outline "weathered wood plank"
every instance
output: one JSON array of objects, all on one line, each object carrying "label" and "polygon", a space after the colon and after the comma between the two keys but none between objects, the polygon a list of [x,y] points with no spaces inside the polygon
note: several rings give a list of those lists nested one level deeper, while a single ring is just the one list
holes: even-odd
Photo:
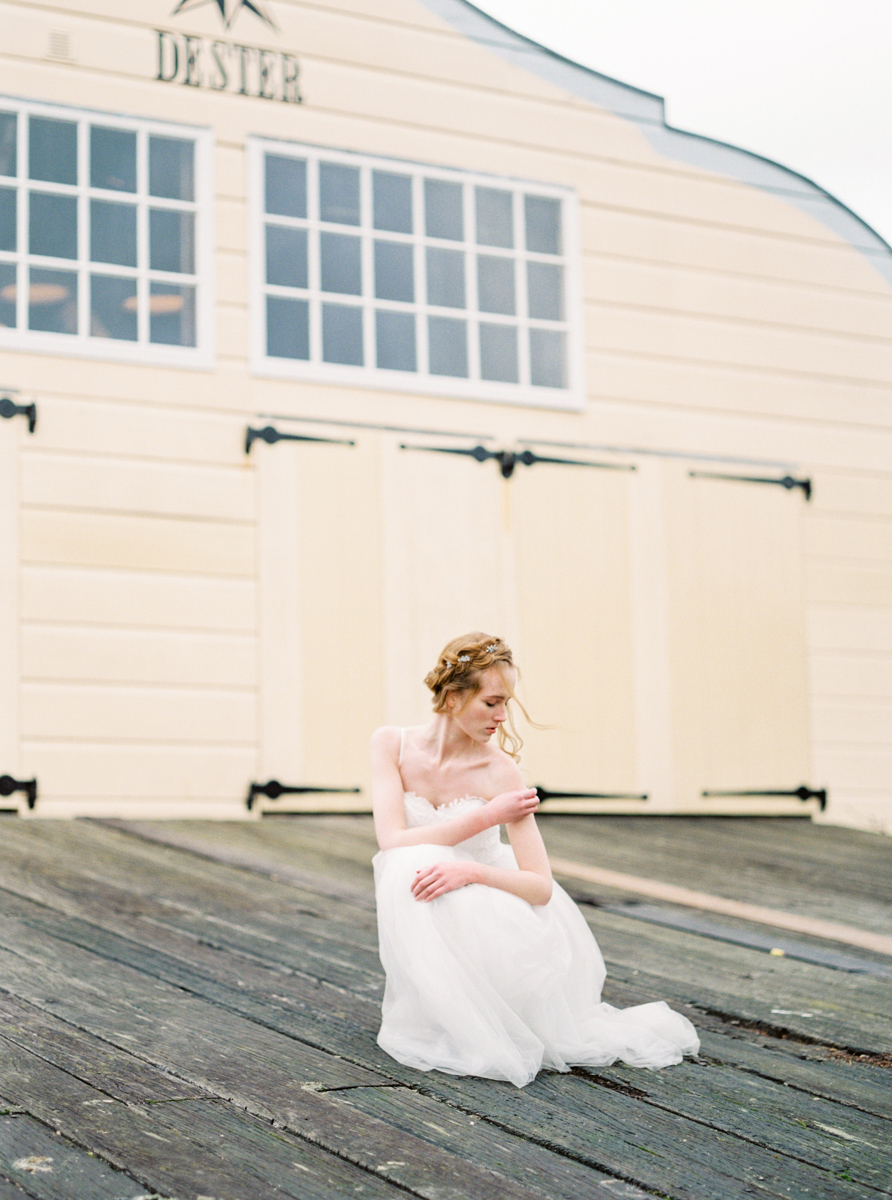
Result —
[{"label": "weathered wood plank", "polygon": [[[555,855],[736,899],[840,922],[883,933],[892,933],[892,843],[884,836],[792,819],[650,818],[646,821],[609,817],[548,816],[540,824],[549,851]],[[778,855],[779,842],[783,843],[783,856]]]},{"label": "weathered wood plank", "polygon": [[144,943],[136,940],[142,930],[131,926],[123,936],[78,918],[65,917],[7,896],[5,907],[7,917],[14,916],[30,929],[131,968],[145,976],[167,983],[322,1052],[331,1051],[350,1059],[386,1068],[390,1060],[374,1045],[380,1021],[380,1003],[323,985],[319,981],[261,963],[239,960],[156,925],[142,922],[147,935]]},{"label": "weathered wood plank", "polygon": [[[162,1067],[174,1068],[186,1052],[197,1062],[205,1060],[216,1081],[215,1093],[240,1094],[244,1081],[245,1053],[252,1055],[252,1090],[299,1100],[303,1083],[335,1087],[384,1082],[378,1074],[349,1064],[342,1059],[276,1033],[168,984],[68,943],[62,943],[8,914],[0,929],[0,960],[3,964],[3,989],[117,1044],[117,1040]],[[192,1081],[206,1087],[198,1076]]]},{"label": "weathered wood plank", "polygon": [[[681,931],[636,923],[602,910],[584,910],[608,964],[608,981],[647,983],[648,990],[664,988],[666,998],[784,1029],[838,1046],[874,1052],[884,1051],[892,1040],[892,1017],[888,984],[883,980],[850,974],[704,938]],[[629,924],[646,933],[630,937]]]},{"label": "weathered wood plank", "polygon": [[701,1029],[701,1057],[734,1067],[745,1073],[772,1079],[788,1087],[892,1120],[892,1079],[887,1068],[857,1062],[851,1063],[806,1058],[794,1045],[781,1050]]},{"label": "weathered wood plank", "polygon": [[[377,1116],[393,1126],[460,1155],[468,1161],[496,1170],[524,1186],[543,1189],[545,1195],[575,1200],[600,1180],[610,1178],[541,1147],[492,1128],[484,1122],[457,1113],[455,1109],[403,1087],[353,1089],[340,1093],[343,1099],[368,1114]],[[82,1071],[90,1072],[90,1082],[103,1096],[154,1110],[174,1113],[173,1103],[188,1097],[195,1099],[207,1094],[183,1086],[133,1056],[60,1022],[57,1018],[0,994],[4,1032],[17,1047],[40,1047],[40,1057],[83,1079]],[[378,1103],[373,1093],[380,1091],[382,1097]],[[189,1124],[196,1135],[201,1127]],[[86,1137],[81,1125],[80,1137]]]},{"label": "weathered wood plank", "polygon": [[[136,894],[157,897],[173,907],[179,905],[205,912],[210,907],[255,914],[283,925],[305,917],[330,921],[340,926],[342,935],[368,945],[375,944],[376,920],[371,893],[366,889],[356,899],[350,891],[337,895],[337,885],[332,879],[320,880],[327,890],[312,890],[287,878],[269,877],[245,867],[234,869],[228,864],[129,838],[94,824],[42,822],[26,827],[17,823],[0,849],[0,870],[17,871],[20,882],[24,865],[32,862],[40,868],[32,886],[39,888],[44,877],[66,879],[66,885],[89,890],[95,878]],[[82,860],[85,853],[89,858],[89,866]],[[68,883],[78,877],[81,883]]]},{"label": "weathered wood plank", "polygon": [[548,1149],[534,1141],[516,1135],[507,1129],[495,1127],[487,1121],[458,1111],[453,1107],[408,1087],[356,1088],[342,1094],[344,1103],[375,1116],[440,1148],[445,1148],[473,1162],[482,1164],[498,1172],[517,1185],[540,1191],[551,1200],[578,1200],[582,1197],[595,1196],[599,1185],[611,1181],[609,1175]]},{"label": "weathered wood plank", "polygon": [[0,1175],[0,1200],[36,1200],[33,1192],[27,1192],[23,1190],[15,1183]]},{"label": "weathered wood plank", "polygon": [[373,914],[342,905],[335,906],[308,893],[259,881],[255,892],[252,879],[216,866],[197,880],[188,874],[188,861],[179,863],[180,871],[171,871],[167,862],[144,862],[140,855],[124,859],[120,852],[107,858],[97,847],[91,856],[88,876],[70,851],[62,856],[40,855],[40,868],[35,871],[33,859],[15,854],[16,847],[0,848],[0,886],[49,906],[102,921],[114,914],[177,929],[191,940],[225,948],[237,955],[282,966],[361,994],[380,995],[382,985]]},{"label": "weathered wood plank", "polygon": [[[141,979],[135,971],[104,960],[100,973],[84,952],[69,945],[65,958],[67,970],[58,968],[58,944],[32,930],[27,961],[0,949],[0,969],[4,974],[4,985],[34,1005],[55,1012],[64,1019],[177,1074],[184,1080],[251,1114],[275,1122],[308,1141],[419,1195],[432,1197],[447,1195],[472,1200],[504,1200],[505,1179],[393,1128],[385,1122],[353,1110],[338,1100],[338,1088],[386,1082],[381,1076],[331,1056],[308,1051],[305,1045],[231,1016],[226,1010],[205,1005],[184,1014],[183,1008],[196,1002],[174,998],[174,988]],[[512,1194],[521,1200],[534,1194],[512,1185]],[[102,988],[84,983],[87,978],[102,979]],[[27,1101],[35,1109],[42,1086]],[[310,1066],[318,1070],[316,1079],[306,1076]],[[182,1101],[177,1111],[194,1102]]]},{"label": "weathered wood plank", "polygon": [[[0,1116],[0,1175],[20,1186],[36,1200],[123,1200],[145,1195],[145,1188],[130,1174],[109,1165],[55,1134],[30,1115]],[[21,1197],[23,1192],[9,1188],[9,1194]]]},{"label": "weathered wood plank", "polygon": [[[881,1048],[887,1026],[866,1008],[886,1006],[882,993],[875,990],[865,993],[862,982],[848,978],[843,986],[853,995],[867,997],[852,1010],[834,975],[818,969],[803,980],[794,978],[794,988],[788,986],[790,974],[798,966],[808,970],[808,964],[794,964],[752,951],[744,952],[696,937],[637,924],[631,934],[624,919],[600,911],[588,914],[610,965],[609,987],[624,981],[638,984],[644,998],[665,997],[676,1002],[693,1001],[706,1008],[779,1028],[788,1028],[805,1038],[822,1037],[832,1044],[868,1050]],[[251,946],[250,932],[245,933],[241,950],[276,957],[280,949],[270,942],[269,926],[255,927],[260,940]],[[237,890],[241,912],[232,913],[232,925],[248,931],[253,923],[244,910],[254,902],[250,886]],[[732,979],[733,987],[690,990],[693,978]],[[368,952],[369,993],[381,986],[376,956],[370,945]],[[341,977],[329,970],[323,977],[350,988],[351,968],[335,962]],[[865,1022],[880,1039],[879,1046],[856,1038]],[[826,996],[834,995],[834,1012],[842,1007],[844,1020],[826,1016]],[[163,886],[176,892],[177,877],[165,878]],[[119,874],[132,876],[130,863],[118,865]],[[240,929],[224,930],[230,945]],[[287,898],[277,897],[284,915],[289,909]],[[137,848],[136,858],[152,848]],[[306,954],[296,967],[306,969]],[[276,931],[286,939],[294,932]],[[148,884],[154,889],[158,884],[157,877]],[[284,916],[286,925],[298,919]],[[222,925],[214,930],[215,936],[224,931]],[[151,862],[151,870],[158,871],[158,863]],[[641,971],[657,978],[646,980]],[[200,864],[204,873],[212,864]],[[811,1011],[811,1018],[796,1015]],[[312,972],[320,975],[317,963]],[[178,919],[172,912],[170,922]]]},{"label": "weathered wood plank", "polygon": [[114,821],[106,824],[132,836],[174,847],[301,885],[305,884],[324,893],[336,881],[337,894],[368,906],[372,872],[371,860],[377,849],[368,817],[346,815],[336,818],[303,818],[279,817],[236,828],[221,822],[211,825],[205,822],[156,822]]},{"label": "weathered wood plank", "polygon": [[613,1173],[654,1191],[687,1200],[751,1198],[753,1194],[785,1197],[789,1200],[863,1200],[877,1195],[874,1189],[857,1184],[716,1129],[655,1108],[621,1092],[596,1086],[582,1077],[542,1074],[520,1094],[477,1079],[454,1080],[432,1072],[419,1090],[455,1105],[463,1112],[482,1117],[496,1126],[544,1143],[608,1173]]},{"label": "weathered wood plank", "polygon": [[[708,1094],[699,1106],[693,1105],[694,1111],[685,1111],[692,1108],[691,1097],[684,1088],[669,1088],[669,1098],[663,1100],[661,1107],[677,1115],[682,1114],[695,1120],[696,1128],[691,1136],[696,1136],[697,1130],[704,1126],[723,1128],[728,1133],[739,1138],[747,1134],[741,1132],[739,1111],[739,1097],[758,1086],[746,1080],[737,1085],[736,1093],[730,1088],[730,1095],[724,1098],[726,1102],[722,1105],[722,1097],[716,1095],[716,1088],[705,1088]],[[784,1107],[787,1103],[787,1094],[778,1085],[770,1085],[775,1093],[779,1093],[782,1098],[780,1102],[775,1101],[775,1113],[771,1114],[780,1132],[780,1139],[763,1135],[763,1141],[774,1149],[787,1153],[788,1144],[796,1141],[790,1135],[790,1130],[786,1128],[783,1121],[777,1120],[776,1114],[784,1111]],[[347,1052],[356,1061],[357,1055],[363,1056],[363,1047],[357,1044],[344,1023],[340,1028],[330,1028],[328,1032],[330,1042],[342,1052]],[[852,1179],[876,1185],[876,1176],[879,1168],[871,1174],[868,1167],[863,1167],[860,1174],[854,1156],[842,1154],[839,1166],[841,1170],[846,1170]],[[822,1108],[819,1104],[817,1116],[812,1113],[813,1121],[819,1123],[814,1127],[840,1128],[840,1120],[838,1106],[825,1103]],[[228,1003],[240,1004],[243,1011],[256,1011],[256,997],[245,993],[239,993],[237,989],[230,989],[227,999]],[[185,985],[207,994],[208,984],[187,971],[179,975],[178,980],[180,987]],[[866,1118],[869,1128],[862,1128],[863,1120],[857,1131],[853,1136],[864,1135],[860,1140],[863,1144],[874,1145],[880,1138],[870,1123],[875,1118]],[[160,962],[162,956],[158,955],[153,958],[147,954],[147,968],[154,974],[160,970],[169,972],[170,967]],[[275,1022],[282,1019],[273,1015],[272,1010],[275,1006],[271,1006],[269,1012],[260,1011],[258,1018]],[[757,1116],[754,1120],[754,1129],[747,1131],[757,1145],[756,1139],[762,1118]],[[371,1039],[366,1037],[365,1062],[369,1062],[369,1053],[375,1055],[370,1045]],[[396,1073],[410,1080],[415,1073],[396,1068]],[[81,928],[86,923],[78,922],[79,936],[83,938],[88,932]],[[843,1118],[850,1127],[853,1123],[852,1114],[848,1112]],[[666,1073],[673,1080],[681,1077],[681,1071]],[[641,1072],[629,1072],[630,1077],[640,1081]],[[633,1089],[641,1090],[639,1083],[626,1084]],[[759,1085],[765,1090],[769,1085],[759,1081]],[[805,1152],[801,1151],[796,1157],[804,1157]],[[804,1104],[813,1103],[811,1101],[803,1100]],[[384,1070],[388,1069],[386,1060]],[[847,1149],[847,1144],[843,1141],[843,1145]],[[814,1157],[814,1149],[811,1145],[812,1153]],[[682,1100],[676,1099],[679,1094]]]},{"label": "weathered wood plank", "polygon": [[[609,1087],[578,1077],[544,1075],[521,1094],[502,1084],[413,1072],[385,1058],[373,1043],[378,1013],[371,996],[335,991],[280,961],[286,955],[296,960],[308,937],[350,976],[352,952],[368,955],[367,975],[381,981],[374,955],[373,914],[337,896],[338,861],[353,853],[359,873],[362,831],[350,849],[327,853],[320,823],[314,823],[312,854],[326,893],[273,877],[289,860],[303,870],[299,823],[274,821],[264,828],[295,828],[270,870],[266,834],[249,845],[259,870],[246,870],[93,826],[16,826],[8,846],[0,848],[0,883],[12,890],[5,940],[18,953],[0,955],[7,982],[39,1004],[48,1023],[53,1011],[92,1031],[116,1054],[135,1053],[148,1071],[168,1068],[170,1088],[190,1086],[305,1134],[309,1127],[334,1154],[368,1152],[360,1168],[405,1163],[407,1174],[385,1173],[386,1186],[424,1191],[431,1183],[402,1145],[420,1157],[443,1152],[449,1180],[462,1120],[485,1123],[480,1148],[469,1155],[485,1186],[492,1185],[497,1147],[534,1144],[542,1160],[529,1159],[530,1170],[547,1172],[548,1157],[600,1180],[611,1173],[674,1196],[810,1195],[845,1198],[877,1193],[818,1165],[793,1159],[761,1129],[776,1111],[781,1133],[792,1110],[807,1120],[784,1137],[807,1158],[822,1135],[808,1119],[870,1139],[876,1117],[839,1081],[844,1105],[816,1095],[814,1081],[801,1075],[842,1064],[802,1063],[790,1054],[712,1033],[709,1054],[727,1065],[681,1067],[684,1079],[617,1068],[605,1074]],[[614,914],[588,911],[611,962],[611,991],[604,997],[626,1003],[661,995],[673,1001],[736,1002],[742,988],[745,1008],[764,992],[764,982],[744,980],[767,962],[785,987],[812,985],[831,993],[842,973],[809,964],[795,964],[672,929],[646,926]],[[260,1036],[293,1048],[295,1059],[318,1043],[335,1063],[373,1072],[369,1084],[347,1084],[300,1077],[321,1090],[294,1095],[275,1071],[254,1082],[235,1077],[235,1062]],[[872,1149],[843,1139],[842,1173],[867,1178]],[[737,1125],[738,1109],[752,1077],[764,1091],[747,1140]],[[237,1050],[228,1060],[205,1034],[208,1021],[224,1027]],[[684,1140],[686,1175],[655,1167]],[[513,1196],[527,1150],[506,1158]],[[802,1068],[793,1088],[786,1087],[787,1063]],[[66,1047],[44,1037],[54,1056],[65,1064]],[[240,850],[237,830],[227,832],[230,852]],[[525,1183],[538,1196],[562,1193],[543,1191],[531,1176]],[[813,972],[800,977],[787,971],[792,965]],[[89,1070],[85,1050],[76,1071]],[[339,999],[319,1013],[325,996]],[[726,1084],[711,1088],[718,1070]],[[852,1022],[860,1018],[847,995]]]},{"label": "weathered wood plank", "polygon": [[[0,849],[1,860],[12,865],[32,860],[42,873],[48,869],[81,872],[88,881],[94,874],[123,886],[133,878],[133,889],[168,898],[167,888],[175,889],[171,899],[185,903],[205,904],[221,890],[244,909],[269,908],[301,913],[305,906],[330,918],[340,918],[346,928],[376,929],[373,897],[369,886],[354,890],[342,888],[335,875],[316,876],[298,869],[293,877],[277,870],[265,870],[261,860],[252,865],[235,864],[124,835],[106,823],[45,822],[23,823],[11,822]],[[220,822],[248,832],[254,825]],[[82,857],[89,856],[89,867]]]},{"label": "weathered wood plank", "polygon": [[384,1200],[406,1194],[385,1181],[233,1107],[209,1098],[143,1106],[112,1099],[53,1065],[16,1046],[14,1056],[7,1051],[0,1066],[0,1087],[17,1096],[19,1104],[119,1168],[123,1163],[143,1180],[144,1186],[125,1188],[119,1174],[117,1190],[49,1190],[40,1194],[40,1200],[122,1200],[145,1195],[147,1189],[171,1197],[215,1196],[225,1200],[273,1194],[298,1200],[330,1200],[360,1192]]},{"label": "weathered wood plank", "polygon": [[744,1075],[730,1067],[685,1063],[671,1071],[649,1073],[643,1081],[640,1073],[618,1065],[601,1072],[592,1080],[596,1085],[609,1086],[618,1082],[644,1103],[724,1131],[744,1140],[882,1191],[892,1187],[892,1124],[888,1120],[784,1088],[774,1081]]}]

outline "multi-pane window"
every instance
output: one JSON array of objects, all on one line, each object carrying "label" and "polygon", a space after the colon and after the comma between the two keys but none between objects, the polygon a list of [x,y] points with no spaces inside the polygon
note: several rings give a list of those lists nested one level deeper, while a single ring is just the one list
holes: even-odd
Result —
[{"label": "multi-pane window", "polygon": [[255,328],[257,364],[262,371],[316,378],[359,379],[399,388],[546,404],[574,404],[581,385],[576,359],[574,219],[570,193],[562,189],[290,145],[257,142],[253,147],[259,204],[257,281],[263,299]]},{"label": "multi-pane window", "polygon": [[207,205],[202,195],[201,135],[159,125],[31,105],[16,106],[0,100],[0,336],[6,344],[38,344],[156,359],[172,353],[194,359],[203,347],[201,316],[205,275],[202,218]]}]

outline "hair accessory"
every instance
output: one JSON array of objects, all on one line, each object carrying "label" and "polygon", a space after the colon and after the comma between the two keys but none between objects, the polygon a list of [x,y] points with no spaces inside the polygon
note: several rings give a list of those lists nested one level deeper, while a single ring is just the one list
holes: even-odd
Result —
[{"label": "hair accessory", "polygon": [[470,655],[460,655],[457,659],[458,662],[470,662]]},{"label": "hair accessory", "polygon": [[500,644],[497,642],[485,648],[485,653],[491,653],[497,650]]}]

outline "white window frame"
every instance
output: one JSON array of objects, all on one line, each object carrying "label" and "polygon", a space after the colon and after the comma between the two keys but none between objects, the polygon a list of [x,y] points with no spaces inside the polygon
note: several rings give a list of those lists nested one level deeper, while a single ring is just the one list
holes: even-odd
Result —
[{"label": "white window frame", "polygon": [[[248,171],[250,368],[253,375],[554,409],[579,411],[585,404],[583,317],[578,197],[572,189],[539,182],[447,168],[308,144],[251,136],[247,146]],[[320,361],[318,322],[312,315],[323,301],[356,303],[364,309],[364,356],[366,365],[374,361],[374,307],[406,309],[410,306],[375,300],[371,267],[372,244],[375,236],[415,244],[416,300],[411,310],[421,315],[417,351],[419,366],[425,361],[424,313],[463,318],[468,322],[469,366],[473,371],[477,357],[477,321],[505,321],[496,314],[477,312],[474,270],[475,254],[508,254],[520,265],[530,256],[521,239],[523,193],[559,200],[561,204],[563,252],[559,259],[542,255],[543,260],[561,263],[564,273],[567,387],[558,388],[509,383],[379,368],[373,365],[348,366]],[[278,156],[313,159],[365,169],[360,177],[361,225],[355,226],[323,225],[325,229],[362,236],[363,290],[361,297],[321,293],[314,253],[310,250],[310,288],[293,296],[311,300],[310,360],[271,357],[266,354],[266,294],[286,294],[286,290],[266,286],[265,237],[264,155],[268,152]],[[424,302],[420,271],[424,248],[428,243],[465,251],[467,308],[433,310]],[[426,178],[471,185],[465,188],[464,242],[429,242],[421,227],[422,181]],[[371,169],[412,175],[416,228],[412,234],[395,234],[371,227]],[[506,251],[473,242],[473,185],[515,192],[515,249]],[[529,326],[558,328],[557,324],[518,316],[508,320],[518,328],[521,363],[529,357],[524,345]],[[526,298],[525,271],[517,270],[518,313]],[[290,221],[312,231],[320,224],[309,209],[308,219]],[[273,223],[288,224],[291,219],[271,216]],[[316,189],[309,185],[309,199]]]},{"label": "white window frame", "polygon": [[[17,264],[19,286],[29,265],[39,269],[72,271],[78,275],[78,333],[70,334],[27,329],[27,302],[20,285],[17,329],[0,327],[0,348],[38,353],[162,366],[207,369],[215,365],[214,324],[214,225],[213,135],[211,129],[26,100],[0,95],[0,110],[18,113],[16,177],[0,176],[0,187],[15,187],[18,192],[17,251],[0,251],[0,262]],[[58,259],[30,255],[27,244],[27,195],[29,190],[76,196],[78,207],[78,258]],[[32,116],[77,122],[78,183],[71,186],[27,178],[27,117]],[[89,330],[89,274],[135,277],[141,302],[137,342],[90,335]],[[136,203],[138,268],[123,268],[89,260],[89,199]],[[151,206],[196,212],[195,274],[189,275],[148,270],[148,211]],[[137,133],[137,189],[135,193],[92,188],[89,177],[89,126],[93,124]],[[196,287],[196,345],[192,347],[148,342],[148,312],[146,304],[150,278],[154,282]],[[166,201],[148,194],[148,139],[150,135],[192,140],[195,147],[195,201]]]}]

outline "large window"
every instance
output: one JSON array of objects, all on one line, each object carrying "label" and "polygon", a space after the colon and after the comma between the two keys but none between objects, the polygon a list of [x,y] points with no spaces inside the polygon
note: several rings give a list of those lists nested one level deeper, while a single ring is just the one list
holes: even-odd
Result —
[{"label": "large window", "polygon": [[254,231],[255,277],[254,366],[263,373],[366,384],[503,401],[573,407],[581,403],[575,233],[576,220],[572,194],[563,189],[257,139],[250,147],[255,193]]},{"label": "large window", "polygon": [[37,105],[19,105],[0,100],[0,344],[152,361],[197,362],[207,357],[208,256],[207,241],[207,136],[197,131]]}]

